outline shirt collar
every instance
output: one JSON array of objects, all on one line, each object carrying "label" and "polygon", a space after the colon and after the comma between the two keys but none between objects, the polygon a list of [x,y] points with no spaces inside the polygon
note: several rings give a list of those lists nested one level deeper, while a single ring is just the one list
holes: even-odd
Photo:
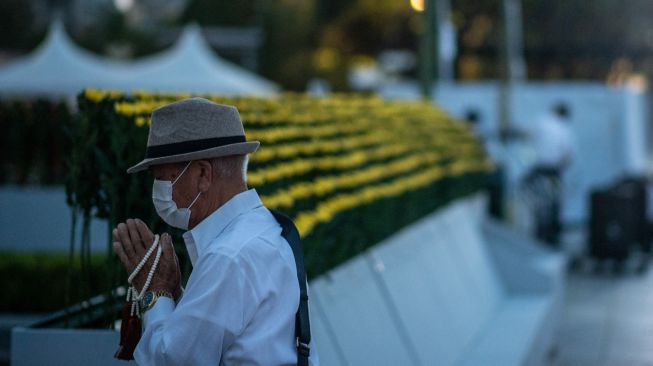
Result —
[{"label": "shirt collar", "polygon": [[242,214],[262,206],[262,203],[255,189],[251,189],[237,194],[212,213],[191,230],[182,235],[186,244],[191,262],[194,265],[198,257],[202,255],[213,240],[220,235],[229,224],[237,217]]}]

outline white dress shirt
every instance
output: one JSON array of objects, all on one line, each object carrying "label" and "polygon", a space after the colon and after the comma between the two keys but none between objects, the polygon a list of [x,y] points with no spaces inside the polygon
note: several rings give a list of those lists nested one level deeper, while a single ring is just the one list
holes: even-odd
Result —
[{"label": "white dress shirt", "polygon": [[[235,196],[183,236],[193,268],[182,298],[176,306],[172,299],[161,297],[144,316],[144,333],[134,353],[137,363],[143,365],[290,365],[298,362],[295,342],[295,316],[299,302],[299,290],[293,253],[289,245],[280,234],[281,228],[270,212],[263,206],[257,193],[252,189]],[[315,348],[311,347],[311,364],[316,365]]]},{"label": "white dress shirt", "polygon": [[541,118],[536,125],[533,134],[533,143],[536,155],[537,165],[551,167],[561,167],[566,163],[570,163],[575,154],[575,144],[572,132],[567,122],[562,120],[557,116],[550,113]]}]

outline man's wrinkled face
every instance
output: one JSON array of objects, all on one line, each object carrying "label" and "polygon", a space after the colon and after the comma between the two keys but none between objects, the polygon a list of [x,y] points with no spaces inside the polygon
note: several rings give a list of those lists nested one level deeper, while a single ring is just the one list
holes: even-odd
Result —
[{"label": "man's wrinkled face", "polygon": [[177,179],[184,169],[187,163],[186,161],[182,163],[174,163],[152,166],[150,170],[154,178],[158,180],[165,180],[175,182],[172,188],[173,199],[178,207],[181,208],[188,207],[197,195],[198,193],[198,174],[196,162],[192,162],[178,180]]}]

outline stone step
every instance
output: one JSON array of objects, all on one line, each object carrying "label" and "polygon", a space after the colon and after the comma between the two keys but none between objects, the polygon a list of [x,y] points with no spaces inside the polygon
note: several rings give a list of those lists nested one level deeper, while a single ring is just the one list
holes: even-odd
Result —
[{"label": "stone step", "polygon": [[29,324],[42,318],[45,314],[30,314],[0,313],[0,366],[8,366],[10,363],[11,339],[11,329],[16,326]]}]

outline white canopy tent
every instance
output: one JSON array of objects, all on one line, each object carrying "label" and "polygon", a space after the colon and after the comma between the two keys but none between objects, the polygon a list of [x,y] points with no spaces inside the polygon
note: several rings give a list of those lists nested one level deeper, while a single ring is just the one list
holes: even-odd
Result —
[{"label": "white canopy tent", "polygon": [[130,62],[113,61],[93,54],[77,46],[67,35],[61,21],[55,21],[51,26],[45,41],[30,54],[0,69],[0,95],[56,96],[73,97],[83,89],[90,87],[126,91],[143,90],[174,92],[245,94],[264,96],[273,94],[280,89],[277,85],[247,70],[220,58],[211,49],[202,36],[200,28],[196,25],[187,25],[178,41],[171,48],[160,53]]},{"label": "white canopy tent", "polygon": [[121,90],[137,88],[141,89],[159,91],[181,91],[188,92],[265,95],[273,94],[279,90],[277,85],[247,70],[220,58],[212,51],[202,35],[199,26],[193,24],[186,26],[180,38],[172,48],[133,63],[125,74],[126,78],[122,82]]},{"label": "white canopy tent", "polygon": [[0,69],[0,95],[74,96],[81,90],[87,87],[109,88],[118,68],[118,64],[101,58],[75,45],[65,32],[64,27],[61,21],[57,20],[51,25],[45,40],[30,54]]}]

